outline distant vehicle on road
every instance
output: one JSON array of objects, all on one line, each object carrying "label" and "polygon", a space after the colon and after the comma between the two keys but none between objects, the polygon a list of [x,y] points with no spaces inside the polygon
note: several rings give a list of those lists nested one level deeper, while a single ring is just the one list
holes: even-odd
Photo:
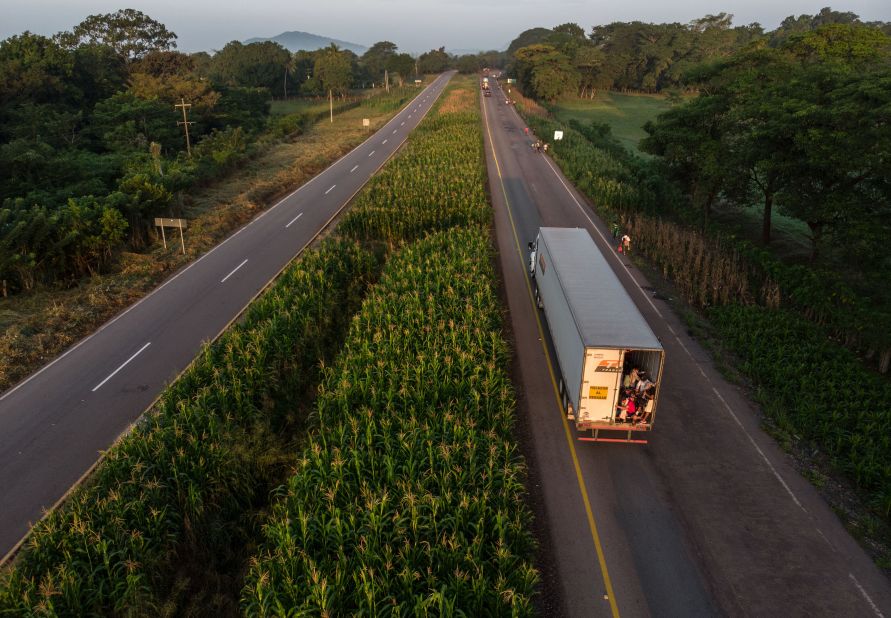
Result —
[{"label": "distant vehicle on road", "polygon": [[646,443],[646,432],[652,430],[664,362],[663,347],[597,248],[588,232],[580,228],[541,228],[534,242],[529,243],[529,272],[535,283],[536,301],[546,316],[559,367],[558,389],[564,411],[580,432],[591,432],[590,437],[579,437],[587,441]]}]

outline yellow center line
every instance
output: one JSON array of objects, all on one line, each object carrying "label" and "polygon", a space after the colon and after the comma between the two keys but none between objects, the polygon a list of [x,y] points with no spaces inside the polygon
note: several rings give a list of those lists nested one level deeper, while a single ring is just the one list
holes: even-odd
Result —
[{"label": "yellow center line", "polygon": [[[570,427],[562,408],[562,402],[557,384],[552,361],[547,346],[542,324],[535,301],[529,277],[524,276],[529,299],[532,304],[542,347],[545,355],[554,394],[577,479],[586,514],[589,527],[595,547],[602,575],[613,617],[619,618],[619,612],[608,571],[605,558],[588,494],[586,488]],[[483,100],[483,107],[486,129],[490,142],[490,146],[500,183],[513,233],[515,244],[521,263],[525,267],[526,261],[520,245],[509,199],[507,195],[499,162],[496,155],[485,103]]]}]

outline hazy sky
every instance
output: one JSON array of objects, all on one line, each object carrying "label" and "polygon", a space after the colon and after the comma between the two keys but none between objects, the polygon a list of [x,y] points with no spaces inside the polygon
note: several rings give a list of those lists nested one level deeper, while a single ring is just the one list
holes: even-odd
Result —
[{"label": "hazy sky", "polygon": [[[679,0],[672,2],[649,0],[546,0],[379,0],[372,2],[357,0],[241,0],[197,0],[185,1],[163,0],[92,0],[0,0],[0,40],[27,30],[46,35],[70,29],[88,15],[113,12],[121,8],[134,8],[161,22],[178,35],[178,49],[188,52],[219,49],[231,40],[275,35],[287,30],[299,30],[366,45],[382,40],[391,40],[403,51],[420,52],[442,46],[452,49],[490,49],[504,47],[523,30],[538,26],[550,27],[571,21],[589,30],[591,26],[615,21],[686,22],[709,13],[729,12],[735,16],[734,24],[760,23],[767,29],[775,28],[782,19],[790,14],[817,13],[827,0],[814,3],[800,0],[736,0],[720,2],[700,0]],[[891,2],[887,0],[853,0],[844,5],[832,5],[835,10],[853,11],[865,20],[891,21]]]}]

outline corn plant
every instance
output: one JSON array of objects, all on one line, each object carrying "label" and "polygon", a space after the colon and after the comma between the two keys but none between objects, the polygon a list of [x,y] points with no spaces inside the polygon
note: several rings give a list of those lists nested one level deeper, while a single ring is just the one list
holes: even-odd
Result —
[{"label": "corn plant", "polygon": [[[456,226],[487,225],[491,214],[485,192],[485,170],[483,162],[482,139],[478,109],[456,100],[450,93],[445,97],[451,111],[442,113],[442,105],[418,127],[405,151],[378,175],[361,195],[339,226],[339,231],[352,238],[385,242],[391,245],[421,237],[427,233]],[[475,94],[465,90],[461,99],[474,101]]]},{"label": "corn plant", "polygon": [[313,382],[320,360],[331,354],[344,331],[351,306],[356,306],[375,271],[374,260],[354,243],[338,241],[308,253],[250,308],[243,320],[200,355],[181,379],[166,390],[156,408],[126,437],[111,449],[89,483],[76,490],[67,504],[36,525],[12,569],[0,580],[0,615],[105,615],[117,613],[155,613],[181,554],[212,556],[228,548],[243,516],[274,482],[262,458],[275,438],[272,432],[281,421],[267,402],[277,399],[299,399]]},{"label": "corn plant", "polygon": [[243,592],[243,607],[247,615],[529,615],[537,574],[531,563],[533,544],[528,528],[530,514],[524,503],[523,464],[510,436],[515,399],[504,368],[507,360],[487,233],[491,215],[482,192],[482,153],[476,92],[452,87],[432,118],[426,119],[405,153],[378,179],[341,226],[348,234],[397,249],[351,325],[348,339],[334,366],[327,370],[316,405],[317,429],[299,458],[293,477],[280,489],[260,552],[253,560]]},{"label": "corn plant", "polygon": [[529,615],[537,575],[530,561],[533,545],[528,529],[530,514],[523,502],[523,468],[511,435],[514,395],[505,369],[509,352],[500,334],[500,313],[487,235],[484,229],[453,228],[404,247],[390,261],[353,321],[343,352],[325,375],[316,407],[318,429],[305,449],[266,526],[264,548],[254,560],[242,598],[247,615]]}]

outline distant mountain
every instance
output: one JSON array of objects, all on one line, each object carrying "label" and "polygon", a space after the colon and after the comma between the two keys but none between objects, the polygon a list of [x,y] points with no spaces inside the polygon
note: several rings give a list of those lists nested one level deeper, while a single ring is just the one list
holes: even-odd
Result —
[{"label": "distant mountain", "polygon": [[368,48],[365,46],[357,44],[299,31],[289,31],[270,38],[253,38],[245,40],[244,44],[268,41],[277,42],[287,49],[293,52],[301,50],[312,51],[326,47],[333,43],[342,49],[346,49],[352,51],[358,55],[362,55]]}]

